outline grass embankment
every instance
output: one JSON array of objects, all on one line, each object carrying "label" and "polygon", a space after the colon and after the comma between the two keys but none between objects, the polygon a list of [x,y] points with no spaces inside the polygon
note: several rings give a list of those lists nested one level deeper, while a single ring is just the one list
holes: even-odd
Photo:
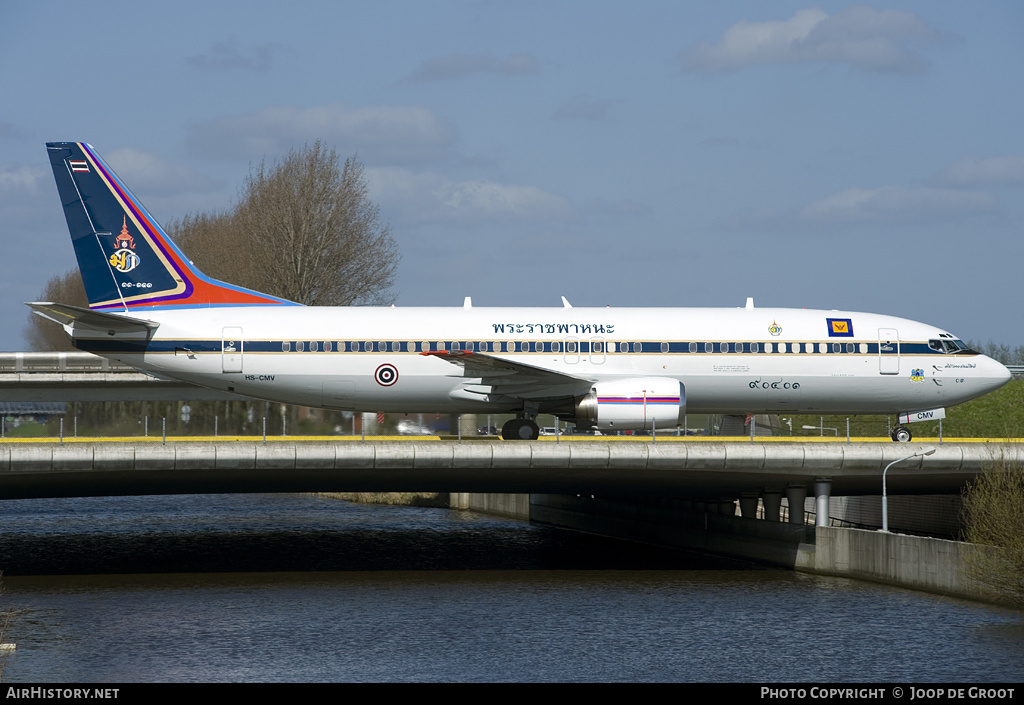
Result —
[{"label": "grass embankment", "polygon": [[[1015,438],[1024,436],[1024,379],[1013,379],[1001,389],[971,401],[946,409],[946,417],[942,422],[942,436],[952,438]],[[888,435],[888,429],[897,426],[896,416],[850,416],[850,434],[856,437],[884,437]],[[793,415],[792,419],[794,435],[818,435],[817,431],[802,430],[803,425],[820,426],[838,429],[838,436],[846,436],[846,416],[825,416],[822,424],[820,416]],[[933,437],[939,435],[939,421],[914,423],[909,426],[915,437]],[[783,427],[783,432],[788,434],[788,425]]]},{"label": "grass embankment", "polygon": [[356,492],[352,493],[317,493],[317,496],[359,503],[440,508],[448,508],[450,504],[449,493],[433,493],[381,492],[377,493],[371,492]]}]

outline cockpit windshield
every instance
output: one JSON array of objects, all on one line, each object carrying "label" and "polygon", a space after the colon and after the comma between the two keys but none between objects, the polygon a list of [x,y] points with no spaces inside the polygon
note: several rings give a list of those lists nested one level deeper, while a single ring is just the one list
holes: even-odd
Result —
[{"label": "cockpit windshield", "polygon": [[971,352],[969,348],[961,340],[943,335],[942,338],[929,340],[929,348],[945,354],[961,352]]}]

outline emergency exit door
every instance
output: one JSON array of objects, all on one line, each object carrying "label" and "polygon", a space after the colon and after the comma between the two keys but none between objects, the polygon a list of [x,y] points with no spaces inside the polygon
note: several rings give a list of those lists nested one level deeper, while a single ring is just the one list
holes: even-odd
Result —
[{"label": "emergency exit door", "polygon": [[900,348],[899,335],[897,329],[886,328],[878,329],[879,368],[880,374],[898,374],[900,366]]},{"label": "emergency exit door", "polygon": [[224,327],[222,330],[222,373],[242,373],[243,365],[243,332],[241,327]]}]

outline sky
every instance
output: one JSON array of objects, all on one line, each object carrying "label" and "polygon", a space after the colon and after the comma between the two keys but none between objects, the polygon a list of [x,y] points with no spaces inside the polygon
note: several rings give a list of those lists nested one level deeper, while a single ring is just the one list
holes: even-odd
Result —
[{"label": "sky", "polygon": [[363,164],[371,196],[403,254],[395,288],[398,306],[460,306],[468,295],[476,306],[560,306],[563,294],[575,306],[744,306],[834,309],[892,314],[940,326],[968,341],[1024,345],[1021,274],[1024,256],[1024,3],[1014,0],[974,3],[940,0],[870,4],[742,1],[394,0],[338,2],[183,1],[167,3],[0,1],[0,246],[0,350],[24,350],[29,301],[38,300],[48,279],[77,266],[43,143],[50,141],[91,142],[159,221],[232,208],[249,169],[318,140]]}]

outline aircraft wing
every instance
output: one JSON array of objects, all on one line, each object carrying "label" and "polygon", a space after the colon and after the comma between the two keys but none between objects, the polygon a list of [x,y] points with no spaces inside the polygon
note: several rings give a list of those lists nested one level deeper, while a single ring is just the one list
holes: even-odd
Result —
[{"label": "aircraft wing", "polygon": [[592,380],[562,373],[523,363],[483,353],[466,351],[428,351],[419,354],[438,358],[463,368],[463,377],[480,378],[480,384],[464,386],[465,393],[483,396],[498,395],[534,399],[559,397],[585,393],[589,390]]},{"label": "aircraft wing", "polygon": [[158,327],[160,323],[117,314],[102,312],[71,305],[51,302],[29,302],[25,305],[30,306],[37,314],[65,326],[69,326],[73,324],[106,332],[112,335],[120,333],[149,333]]}]

